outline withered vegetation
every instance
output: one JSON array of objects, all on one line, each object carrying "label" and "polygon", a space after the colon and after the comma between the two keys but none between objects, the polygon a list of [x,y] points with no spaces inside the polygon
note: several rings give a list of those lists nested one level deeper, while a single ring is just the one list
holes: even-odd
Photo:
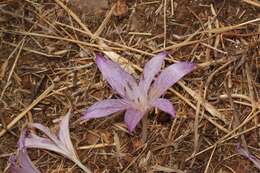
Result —
[{"label": "withered vegetation", "polygon": [[[82,162],[95,172],[119,172],[126,173],[149,172],[206,173],[211,172],[224,173],[253,173],[258,171],[250,161],[238,154],[235,146],[239,143],[257,157],[260,156],[259,144],[260,138],[260,34],[260,4],[253,0],[183,0],[179,1],[169,0],[148,1],[98,0],[23,0],[1,0],[0,6],[0,172],[8,172],[8,158],[15,151],[19,134],[28,122],[39,122],[56,130],[57,120],[72,107],[74,113],[71,122],[71,137]],[[137,128],[133,134],[129,134],[121,116],[115,115],[109,118],[104,118],[83,122],[78,121],[85,109],[97,101],[115,96],[100,74],[95,64],[94,53],[99,52],[120,63],[133,75],[139,75],[144,64],[155,54],[162,51],[168,51],[167,65],[179,61],[192,61],[198,64],[198,69],[186,77],[168,91],[165,97],[171,100],[177,110],[177,118],[170,121],[169,116],[157,110],[149,113],[148,138],[146,144],[141,141],[141,126]],[[54,153],[41,150],[29,149],[30,156],[38,168],[43,172],[82,172],[72,162]]]}]

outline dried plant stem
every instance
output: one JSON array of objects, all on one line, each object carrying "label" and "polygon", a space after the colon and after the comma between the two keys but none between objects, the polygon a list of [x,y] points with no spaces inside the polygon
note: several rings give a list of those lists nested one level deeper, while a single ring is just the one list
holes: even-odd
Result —
[{"label": "dried plant stem", "polygon": [[260,8],[260,3],[256,1],[248,0],[241,0],[244,2],[254,6]]},{"label": "dried plant stem", "polygon": [[22,50],[25,40],[26,39],[22,39],[20,46],[19,44],[20,48],[19,49],[16,57],[12,67],[8,76],[7,82],[9,82],[10,81],[15,68],[18,60],[20,56]]},{"label": "dried plant stem", "polygon": [[[199,101],[198,100],[196,108],[196,112],[194,126],[194,150],[193,154],[196,154],[197,150],[198,152],[199,146],[199,136],[200,138],[199,131],[199,127],[198,129],[199,123],[199,118],[200,110],[201,102]],[[192,167],[195,161],[195,158],[194,158],[191,163],[190,167]]]},{"label": "dried plant stem", "polygon": [[147,133],[148,129],[147,125],[148,121],[148,114],[146,113],[143,118],[142,121],[142,141],[145,143],[147,139],[147,135],[148,131]]},{"label": "dried plant stem", "polygon": [[209,169],[210,163],[215,152],[217,145],[215,145],[209,159],[206,167],[204,171],[204,173],[207,173]]},{"label": "dried plant stem", "polygon": [[[239,118],[239,113],[236,108],[232,98],[231,96],[231,92],[229,88],[228,87],[228,83],[226,83],[228,82],[224,83],[225,89],[228,96],[231,108],[233,111],[234,121],[233,128],[235,128],[239,126],[241,124]],[[245,149],[247,152],[248,150],[247,143],[244,135],[241,135],[241,139],[242,145]],[[239,133],[240,132],[243,130],[239,129]]]},{"label": "dried plant stem", "polygon": [[[212,145],[209,147],[199,152],[194,155],[193,155],[186,159],[186,161],[188,161],[193,158],[213,148],[217,145],[221,144],[229,140],[242,135],[243,134],[247,133],[259,127],[257,126],[252,127],[254,128],[250,128],[248,129],[243,131],[236,134],[233,133],[237,131],[240,129],[246,124],[248,123],[254,118],[260,114],[260,111],[257,111],[257,112],[253,114],[252,112],[249,116],[248,114],[248,116],[245,120],[227,134],[226,135],[222,137]],[[232,135],[233,134],[235,135]]]},{"label": "dried plant stem", "polygon": [[21,119],[36,105],[42,100],[47,97],[50,92],[54,89],[54,84],[53,84],[50,86],[37,98],[22,112],[18,115],[17,114],[16,118],[11,121],[7,126],[7,128],[0,131],[0,137],[1,137],[6,133],[8,129],[10,129]]}]

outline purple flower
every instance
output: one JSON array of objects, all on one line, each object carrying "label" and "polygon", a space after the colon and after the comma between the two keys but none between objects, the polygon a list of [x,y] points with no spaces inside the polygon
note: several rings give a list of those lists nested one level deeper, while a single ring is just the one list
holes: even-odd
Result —
[{"label": "purple flower", "polygon": [[167,54],[165,52],[159,54],[154,57],[148,62],[146,64],[143,71],[143,76],[138,83],[131,75],[121,68],[118,64],[111,61],[107,59],[101,55],[96,55],[96,62],[99,69],[104,77],[108,82],[111,86],[113,90],[118,93],[121,97],[120,99],[109,99],[98,102],[93,105],[89,108],[87,110],[82,118],[86,120],[94,118],[104,117],[116,112],[126,110],[125,117],[125,122],[127,125],[130,132],[132,132],[138,123],[142,118],[151,108],[155,107],[163,111],[169,113],[173,117],[175,117],[175,110],[173,106],[170,101],[166,99],[160,98],[165,92],[169,88],[179,80],[185,75],[189,73],[196,68],[195,64],[188,62],[179,62],[175,64],[169,66],[161,71],[161,67]]},{"label": "purple flower", "polygon": [[30,159],[28,155],[27,150],[24,144],[26,135],[27,134],[27,130],[24,130],[21,134],[18,144],[18,150],[16,155],[12,155],[9,159],[10,164],[11,164],[10,168],[10,172],[13,173],[40,173],[40,172],[34,165]]},{"label": "purple flower", "polygon": [[91,173],[91,171],[80,162],[77,155],[72,143],[70,136],[69,128],[69,124],[70,110],[62,119],[60,123],[58,135],[52,133],[49,128],[38,123],[35,123],[29,124],[29,127],[38,129],[39,130],[47,136],[45,137],[41,137],[37,135],[33,134],[27,135],[29,136],[25,138],[25,146],[29,148],[37,148],[49,150],[55,152],[64,156],[71,160],[87,173]]},{"label": "purple flower", "polygon": [[237,147],[238,153],[243,156],[250,160],[252,162],[253,162],[256,167],[260,170],[260,160],[258,159],[247,151],[240,146],[240,144],[238,144]]}]

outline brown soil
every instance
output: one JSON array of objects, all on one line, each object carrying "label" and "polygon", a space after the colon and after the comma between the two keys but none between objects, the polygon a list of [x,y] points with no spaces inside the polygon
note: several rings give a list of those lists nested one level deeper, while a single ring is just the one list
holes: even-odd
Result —
[{"label": "brown soil", "polygon": [[[28,122],[39,122],[51,128],[56,124],[52,122],[66,113],[72,105],[74,115],[70,122],[71,137],[81,160],[96,173],[107,172],[114,173],[119,172],[132,173],[151,172],[222,173],[255,173],[259,171],[251,162],[237,153],[236,144],[240,142],[247,145],[252,154],[260,157],[259,142],[260,132],[259,128],[260,102],[260,25],[259,20],[260,8],[255,4],[246,3],[242,0],[216,0],[144,1],[86,0],[71,0],[67,2],[60,0],[38,0],[34,1],[2,0],[0,6],[0,132],[7,128],[7,132],[0,136],[0,172],[8,172],[8,158],[17,148],[17,141],[21,131]],[[163,112],[151,111],[149,118],[148,142],[142,143],[140,125],[133,134],[129,134],[123,120],[123,112],[107,118],[96,119],[82,123],[78,121],[85,109],[97,101],[111,97],[113,93],[98,71],[94,59],[94,53],[103,51],[98,39],[105,39],[108,48],[128,60],[128,65],[133,66],[136,74],[140,73],[136,67],[142,67],[155,53],[166,50],[170,53],[167,61],[167,65],[177,61],[195,61],[198,65],[198,69],[183,79],[182,83],[196,94],[190,95],[187,88],[178,83],[164,96],[171,100],[177,109],[177,119],[171,120]],[[68,160],[57,154],[41,150],[29,149],[30,157],[42,172],[83,172]],[[9,128],[11,122],[25,110],[51,85],[55,85],[53,89],[32,108],[27,110],[25,115]],[[252,116],[255,117],[229,136],[239,133],[239,136],[223,137],[239,125],[234,119],[238,118],[240,124]],[[116,135],[120,142],[120,151],[114,145],[80,149],[80,147],[97,144],[113,144]],[[58,2],[65,4],[71,11],[66,11]],[[88,33],[87,29],[98,35],[97,39]],[[73,14],[77,15],[80,21],[76,21]],[[115,11],[109,13],[115,3]],[[245,142],[241,142],[244,136]]]}]

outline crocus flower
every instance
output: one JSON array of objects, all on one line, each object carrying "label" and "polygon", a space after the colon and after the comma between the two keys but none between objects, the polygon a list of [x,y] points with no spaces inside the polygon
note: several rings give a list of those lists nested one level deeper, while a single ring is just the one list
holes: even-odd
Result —
[{"label": "crocus flower", "polygon": [[167,54],[165,52],[159,54],[155,56],[148,62],[146,64],[143,71],[143,76],[138,83],[133,77],[123,69],[116,63],[98,54],[96,56],[96,63],[103,76],[108,82],[111,86],[113,90],[121,96],[121,98],[115,99],[109,99],[98,102],[93,105],[87,109],[82,119],[88,120],[88,119],[104,117],[116,112],[126,110],[124,120],[127,125],[130,132],[132,132],[136,126],[145,114],[151,109],[155,107],[169,114],[173,117],[175,117],[175,110],[173,106],[170,101],[166,99],[160,98],[166,91],[169,88],[179,80],[185,75],[191,72],[196,66],[195,64],[188,62],[179,62],[169,66],[161,71],[161,67]]},{"label": "crocus flower", "polygon": [[243,156],[250,160],[252,162],[253,162],[256,167],[260,170],[260,160],[258,159],[254,156],[244,149],[238,144],[237,147],[238,153]]},{"label": "crocus flower", "polygon": [[28,130],[24,130],[21,134],[18,144],[18,149],[17,154],[11,156],[9,160],[10,164],[11,164],[10,168],[10,172],[13,173],[40,173],[40,172],[34,165],[28,155],[27,150],[24,144],[27,131]]},{"label": "crocus flower", "polygon": [[64,156],[71,160],[75,163],[87,173],[91,173],[91,171],[80,162],[78,158],[70,137],[69,126],[69,124],[70,110],[62,119],[59,126],[59,130],[58,135],[52,133],[49,128],[38,123],[35,123],[29,124],[29,127],[38,129],[39,130],[47,136],[45,137],[41,137],[37,135],[33,134],[31,134],[27,137],[25,139],[25,146],[28,148],[37,148],[49,150],[55,152]]}]

